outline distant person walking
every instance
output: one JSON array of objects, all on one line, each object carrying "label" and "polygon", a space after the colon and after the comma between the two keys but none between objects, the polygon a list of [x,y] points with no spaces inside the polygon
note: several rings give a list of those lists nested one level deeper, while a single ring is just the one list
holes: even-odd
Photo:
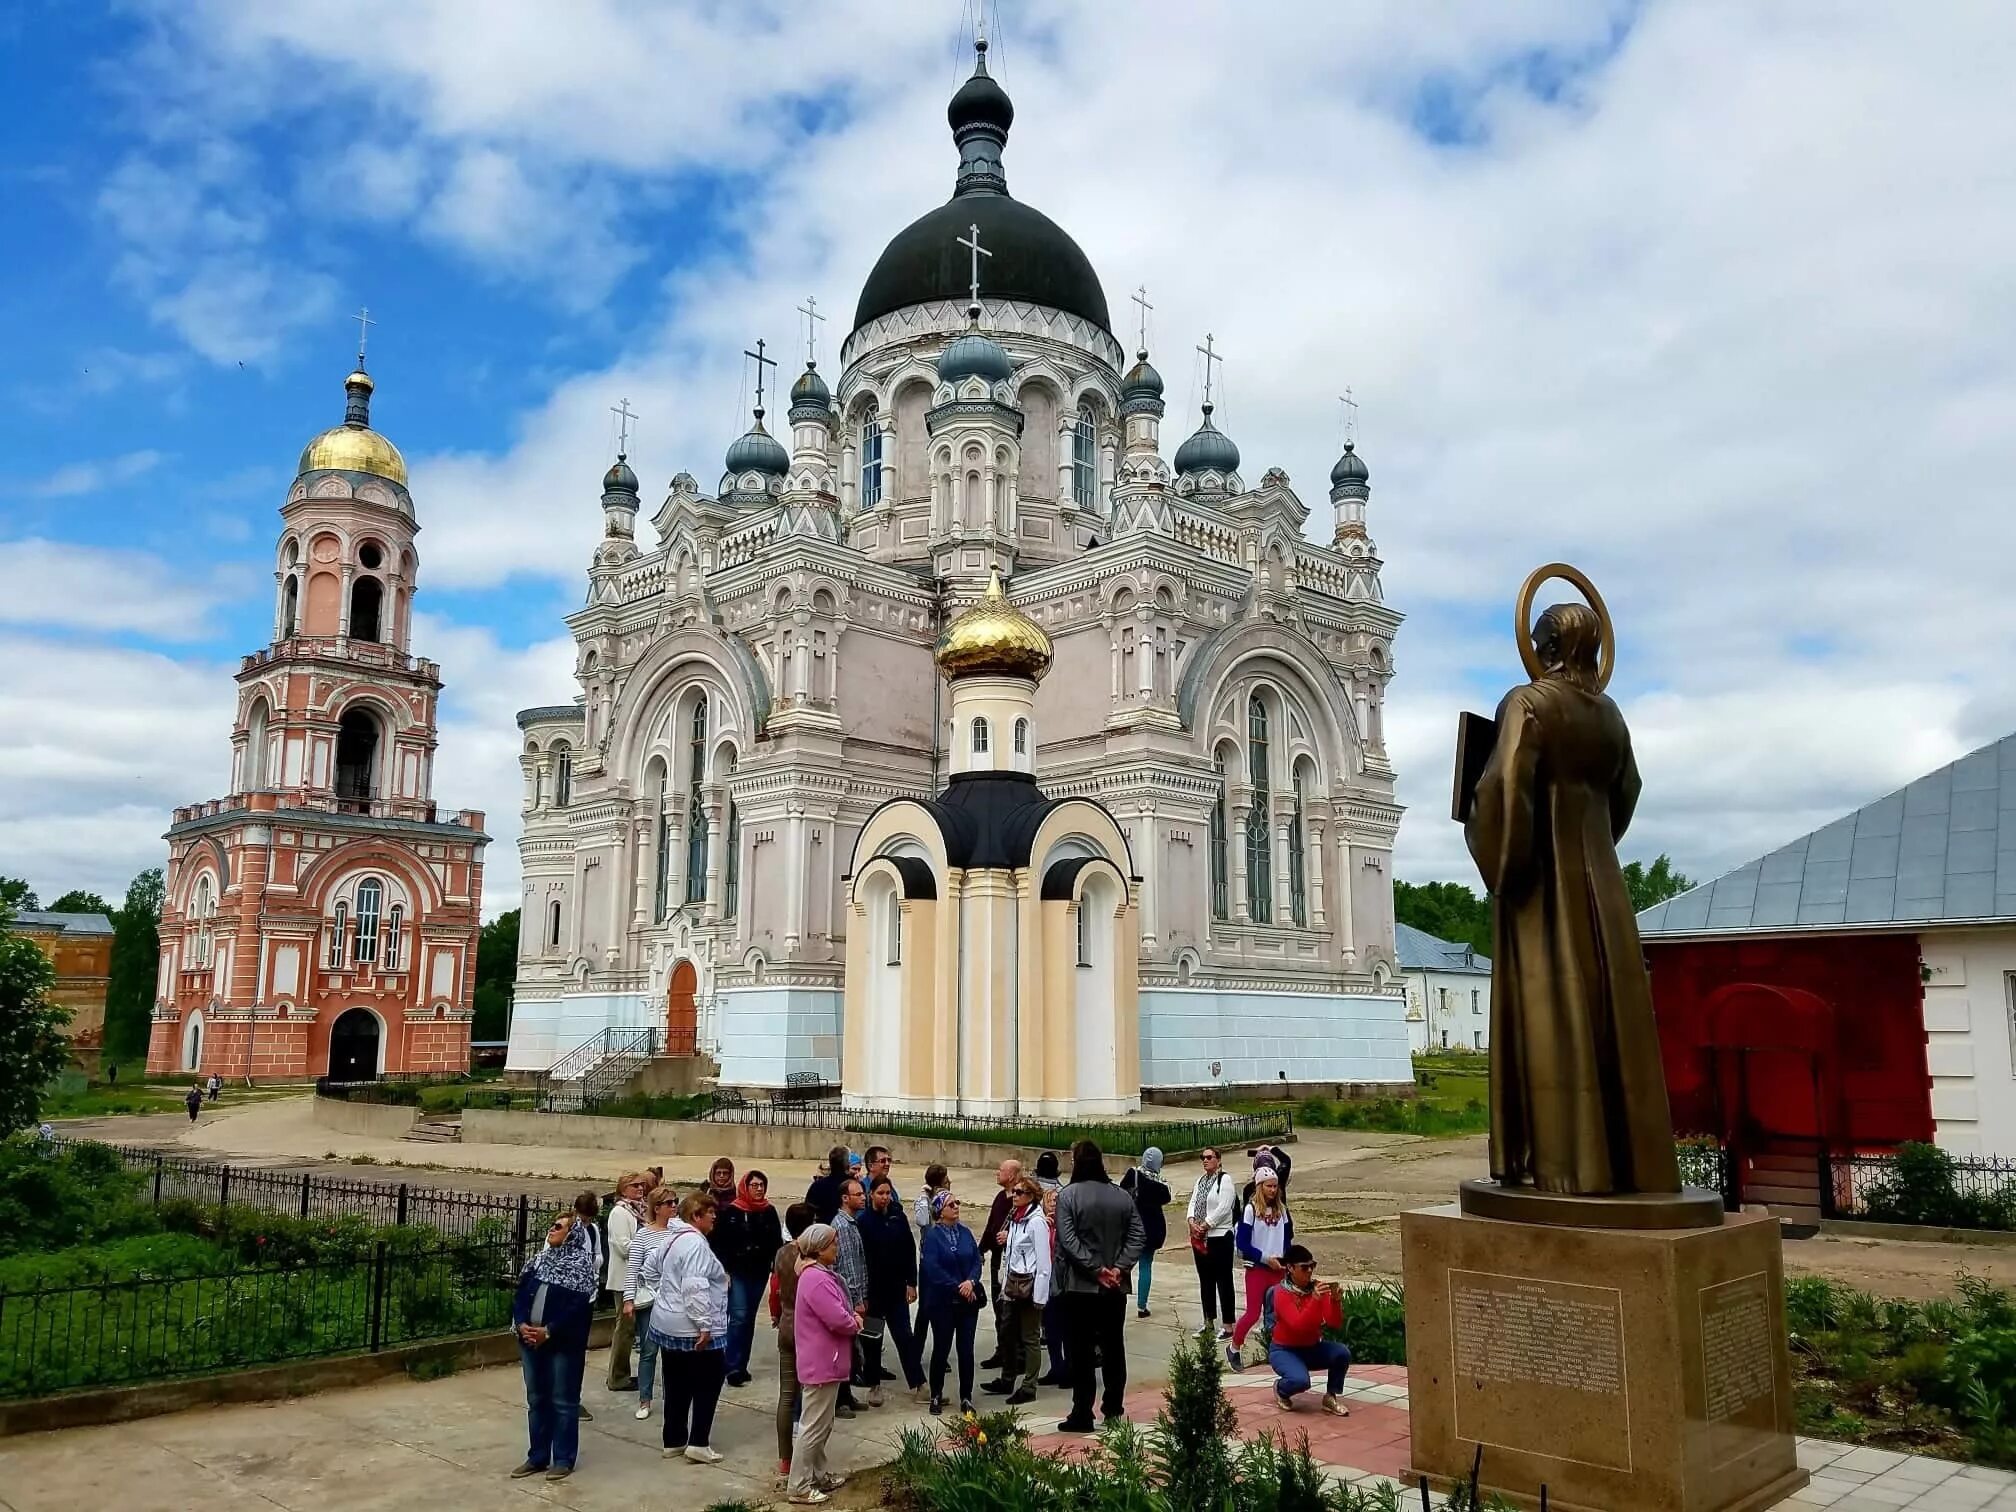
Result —
[{"label": "distant person walking", "polygon": [[983,1294],[980,1287],[981,1263],[976,1239],[960,1220],[961,1203],[956,1195],[946,1190],[934,1199],[934,1225],[924,1238],[920,1260],[922,1306],[931,1324],[933,1347],[929,1376],[931,1414],[941,1414],[944,1407],[944,1384],[950,1353],[957,1347],[961,1412],[971,1411],[974,1380],[974,1337]]},{"label": "distant person walking", "polygon": [[1259,1320],[1267,1291],[1286,1276],[1285,1253],[1294,1236],[1293,1220],[1280,1194],[1279,1176],[1272,1166],[1264,1165],[1256,1170],[1253,1199],[1244,1209],[1235,1234],[1235,1246],[1245,1266],[1246,1307],[1234,1327],[1226,1352],[1228,1367],[1236,1372],[1242,1368],[1241,1352],[1248,1333]]},{"label": "distant person walking", "polygon": [[213,1071],[207,1081],[208,1100],[214,1103],[219,1099],[222,1086],[222,1075]]},{"label": "distant person walking", "polygon": [[[646,1200],[648,1220],[630,1236],[624,1274],[622,1317],[631,1325],[631,1332],[638,1345],[635,1379],[639,1400],[634,1416],[640,1420],[649,1418],[661,1351],[651,1341],[650,1318],[656,1302],[655,1292],[644,1282],[644,1261],[670,1239],[669,1230],[680,1200],[677,1192],[661,1185],[652,1189]],[[619,1362],[612,1358],[612,1372]],[[628,1367],[627,1355],[620,1363]]]},{"label": "distant person walking", "polygon": [[[622,1291],[627,1305],[635,1298],[631,1259],[632,1243],[638,1231],[651,1223],[648,1199],[652,1187],[648,1174],[632,1171],[620,1175],[616,1190],[616,1200],[607,1217],[606,1232],[609,1253],[608,1282],[611,1291]],[[637,1389],[638,1379],[630,1362],[635,1333],[635,1307],[628,1305],[617,1312],[605,1384],[612,1393]],[[640,1393],[648,1404],[649,1391]]]},{"label": "distant person walking", "polygon": [[118,1066],[116,1062],[107,1064],[107,1085],[116,1088],[118,1077]]},{"label": "distant person walking", "polygon": [[1135,1202],[1111,1182],[1096,1142],[1082,1139],[1073,1146],[1072,1181],[1057,1197],[1058,1265],[1052,1283],[1064,1298],[1067,1360],[1072,1376],[1072,1406],[1069,1416],[1059,1424],[1059,1432],[1093,1432],[1092,1406],[1097,1376],[1103,1376],[1102,1416],[1108,1423],[1123,1417],[1127,1372],[1123,1326],[1130,1271],[1143,1252],[1144,1230]]},{"label": "distant person walking", "polygon": [[199,1085],[192,1084],[186,1094],[184,1100],[189,1120],[192,1124],[197,1122],[203,1102],[203,1093]]},{"label": "distant person walking", "polygon": [[1236,1309],[1233,1298],[1234,1230],[1239,1212],[1233,1181],[1223,1168],[1221,1154],[1216,1148],[1206,1147],[1201,1154],[1203,1171],[1194,1185],[1187,1211],[1190,1238],[1200,1285],[1204,1328],[1209,1329],[1218,1324],[1216,1337],[1220,1342],[1230,1339]]},{"label": "distant person walking", "polygon": [[817,1505],[825,1502],[840,1479],[827,1471],[826,1452],[841,1391],[852,1372],[855,1337],[860,1330],[862,1313],[850,1304],[845,1286],[833,1269],[839,1255],[840,1237],[834,1226],[815,1222],[797,1239],[798,1273],[794,1326],[795,1366],[803,1393],[802,1429],[792,1459],[789,1486],[792,1505]]},{"label": "distant person walking", "polygon": [[639,1280],[649,1284],[657,1299],[651,1313],[651,1343],[660,1348],[665,1400],[662,1436],[664,1457],[704,1464],[716,1463],[723,1457],[710,1447],[711,1429],[725,1375],[725,1336],[728,1324],[728,1275],[708,1242],[718,1215],[713,1197],[703,1191],[684,1198],[666,1244],[648,1256]]},{"label": "distant person walking", "polygon": [[549,1480],[563,1480],[572,1474],[578,1454],[580,1390],[597,1276],[596,1255],[577,1217],[570,1212],[559,1215],[549,1228],[543,1248],[527,1263],[513,1302],[512,1323],[519,1340],[528,1419],[527,1458],[510,1473],[514,1479],[544,1472]]},{"label": "distant person walking", "polygon": [[1053,1284],[1053,1241],[1051,1227],[1045,1215],[1042,1190],[1031,1177],[1018,1177],[1011,1195],[1010,1215],[1005,1227],[1002,1294],[1007,1318],[1019,1341],[1020,1383],[1014,1370],[1004,1369],[1000,1379],[982,1387],[989,1394],[1007,1394],[1010,1407],[1034,1402],[1044,1353],[1042,1342],[1043,1320]]},{"label": "distant person walking", "polygon": [[1161,1176],[1164,1158],[1160,1148],[1151,1147],[1144,1151],[1140,1165],[1124,1174],[1121,1186],[1134,1200],[1143,1224],[1144,1246],[1136,1274],[1136,1295],[1137,1317],[1143,1319],[1150,1317],[1149,1301],[1155,1256],[1167,1239],[1166,1208],[1172,1200],[1170,1189]]},{"label": "distant person walking", "polygon": [[754,1169],[742,1177],[733,1200],[717,1219],[717,1236],[725,1229],[729,1238],[715,1249],[730,1277],[730,1317],[726,1353],[726,1385],[735,1389],[746,1385],[752,1380],[749,1368],[757,1316],[771,1272],[772,1263],[784,1237],[778,1213],[767,1198],[768,1185],[766,1173]]}]

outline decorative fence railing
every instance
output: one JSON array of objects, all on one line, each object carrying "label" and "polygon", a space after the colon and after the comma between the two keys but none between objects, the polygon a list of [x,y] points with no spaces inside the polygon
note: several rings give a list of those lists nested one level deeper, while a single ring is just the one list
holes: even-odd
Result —
[{"label": "decorative fence railing", "polygon": [[344,1081],[326,1077],[318,1078],[315,1084],[316,1096],[338,1100],[377,1104],[418,1105],[423,1091],[432,1087],[449,1087],[475,1084],[476,1079],[465,1073],[395,1073],[364,1081]]},{"label": "decorative fence railing", "polygon": [[[142,1147],[102,1146],[115,1151],[127,1169],[144,1177],[140,1195],[156,1205],[175,1198],[220,1207],[245,1204],[261,1211],[304,1218],[356,1216],[381,1223],[425,1225],[454,1238],[507,1236],[522,1248],[534,1218],[559,1205],[558,1200],[519,1195],[470,1193],[392,1182],[370,1182],[291,1171],[233,1166],[166,1154]],[[55,1140],[58,1147],[92,1142]]]},{"label": "decorative fence railing", "polygon": [[1740,1207],[1734,1162],[1728,1151],[1720,1145],[1712,1143],[1687,1142],[1676,1144],[1676,1151],[1683,1185],[1706,1188],[1720,1193],[1727,1210],[1734,1212]]},{"label": "decorative fence railing", "polygon": [[924,1114],[842,1109],[838,1103],[719,1103],[704,1116],[713,1122],[842,1131],[916,1138],[1014,1144],[1063,1150],[1080,1138],[1092,1138],[1109,1154],[1137,1155],[1153,1146],[1172,1156],[1209,1146],[1238,1150],[1263,1140],[1291,1137],[1294,1131],[1292,1112],[1284,1110],[1184,1120],[1151,1121]]},{"label": "decorative fence railing", "polygon": [[1822,1154],[1820,1165],[1822,1212],[1825,1217],[1941,1227],[2016,1230],[2016,1160],[2001,1157],[1957,1155],[1926,1144],[1911,1144],[1895,1152],[1872,1154]]},{"label": "decorative fence railing", "polygon": [[523,1245],[504,1240],[463,1241],[415,1251],[379,1241],[367,1256],[248,1267],[182,1278],[149,1276],[0,1292],[0,1398],[20,1398],[385,1348],[507,1326]]}]

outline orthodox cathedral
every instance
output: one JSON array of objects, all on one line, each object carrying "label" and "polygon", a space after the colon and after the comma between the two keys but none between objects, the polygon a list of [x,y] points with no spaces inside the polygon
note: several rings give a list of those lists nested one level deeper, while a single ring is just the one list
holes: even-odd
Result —
[{"label": "orthodox cathedral", "polygon": [[952,198],[896,234],[868,275],[832,383],[808,360],[775,435],[760,399],[710,495],[682,471],[650,520],[655,548],[638,544],[639,481],[621,456],[606,474],[585,606],[567,619],[578,646],[576,697],[523,711],[523,923],[508,1066],[540,1071],[610,1029],[659,1028],[675,1053],[712,1053],[725,1086],[772,1087],[803,1071],[838,1081],[853,1104],[978,1113],[1120,1111],[1160,1095],[1260,1086],[1412,1082],[1397,962],[1389,858],[1399,818],[1381,713],[1401,615],[1383,602],[1365,465],[1348,444],[1330,473],[1330,545],[1306,539],[1307,508],[1277,468],[1250,485],[1207,397],[1192,433],[1164,458],[1164,385],[1144,349],[1127,360],[1095,268],[1065,230],[1010,193],[1002,158],[1014,113],[981,45],[947,112],[959,161]]}]

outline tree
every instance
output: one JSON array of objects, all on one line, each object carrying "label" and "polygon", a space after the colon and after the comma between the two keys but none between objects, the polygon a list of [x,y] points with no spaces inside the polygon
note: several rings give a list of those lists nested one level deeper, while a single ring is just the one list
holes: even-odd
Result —
[{"label": "tree", "polygon": [[37,911],[40,907],[37,894],[25,879],[0,876],[0,911],[10,917],[23,911]]},{"label": "tree", "polygon": [[148,1050],[159,961],[158,927],[164,899],[164,873],[158,866],[139,873],[129,885],[123,906],[112,912],[115,929],[110,965],[103,1056],[110,1061],[144,1058]]},{"label": "tree", "polygon": [[49,1002],[46,994],[55,981],[53,964],[33,942],[7,927],[13,916],[13,909],[0,906],[0,1139],[38,1124],[44,1090],[69,1066],[69,1045],[62,1028],[70,1020],[69,1012]]},{"label": "tree", "polygon": [[1491,913],[1489,901],[1462,884],[1450,882],[1410,883],[1397,880],[1394,885],[1394,906],[1396,921],[1422,930],[1443,939],[1473,947],[1478,953],[1488,956],[1492,949]]},{"label": "tree", "polygon": [[508,1037],[519,941],[521,911],[513,908],[481,927],[477,956],[472,1039],[479,1041],[498,1041]]},{"label": "tree", "polygon": [[1642,912],[1693,887],[1694,883],[1674,868],[1667,854],[1661,852],[1648,867],[1642,862],[1632,861],[1622,868],[1634,912]]},{"label": "tree", "polygon": [[102,897],[92,892],[74,889],[67,892],[48,905],[48,912],[114,915],[115,911]]}]

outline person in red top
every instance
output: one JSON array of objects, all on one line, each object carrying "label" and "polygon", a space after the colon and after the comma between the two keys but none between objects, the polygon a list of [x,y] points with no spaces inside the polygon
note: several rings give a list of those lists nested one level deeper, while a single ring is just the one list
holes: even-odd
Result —
[{"label": "person in red top", "polygon": [[1294,1411],[1293,1397],[1310,1389],[1312,1370],[1327,1369],[1328,1379],[1320,1410],[1337,1417],[1350,1415],[1339,1398],[1352,1357],[1347,1345],[1325,1337],[1325,1329],[1342,1329],[1341,1291],[1337,1282],[1316,1282],[1314,1257],[1304,1245],[1289,1244],[1282,1255],[1288,1278],[1269,1289],[1264,1298],[1265,1325],[1269,1341],[1268,1361],[1278,1377],[1274,1392],[1279,1409]]}]

